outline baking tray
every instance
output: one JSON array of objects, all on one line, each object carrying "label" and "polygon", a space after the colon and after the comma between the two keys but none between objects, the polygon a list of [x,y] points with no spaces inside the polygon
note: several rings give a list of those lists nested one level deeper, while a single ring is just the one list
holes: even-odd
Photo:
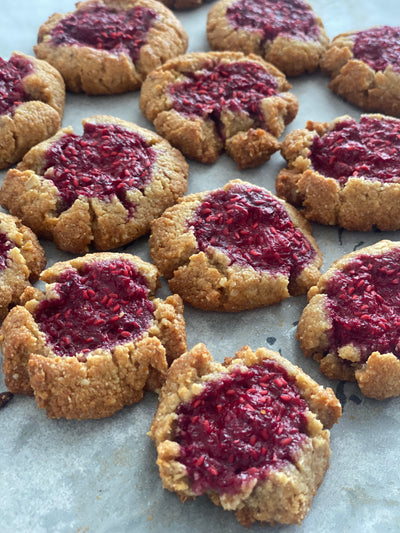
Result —
[{"label": "baking tray", "polygon": [[[206,496],[184,503],[174,494],[163,489],[159,477],[154,446],[147,434],[157,403],[156,395],[148,393],[142,402],[124,409],[109,419],[83,421],[49,420],[32,398],[17,395],[0,413],[0,530],[5,533],[159,532],[187,533],[219,531],[233,533],[247,531],[236,520],[233,514],[213,505]],[[319,372],[317,363],[304,358],[295,339],[296,324],[307,299],[295,296],[271,307],[233,314],[206,312],[185,306],[185,314],[189,347],[204,341],[216,359],[221,361],[246,344],[254,349],[262,345],[279,351],[324,386],[332,386],[343,405],[343,417],[331,431],[331,465],[302,526],[251,525],[249,532],[391,532],[400,531],[400,481],[397,467],[400,454],[400,398],[377,402],[364,398],[355,384],[329,381]],[[73,8],[74,0],[0,0],[0,55],[7,60],[13,49],[31,54],[39,26],[55,11],[65,12]],[[393,0],[378,3],[374,0],[315,0],[311,3],[323,20],[330,38],[341,32],[381,24],[400,25],[400,2]],[[361,111],[341,100],[328,90],[328,77],[317,73],[290,80],[301,105],[297,117],[285,132],[304,126],[308,119],[326,121],[346,113],[358,119]],[[284,161],[278,153],[270,161],[258,168],[239,171],[226,155],[210,166],[190,162],[188,193],[221,187],[230,179],[241,178],[275,192],[275,178]],[[142,116],[138,106],[139,92],[116,96],[96,97],[68,94],[63,125],[71,125],[80,133],[82,119],[97,113],[113,115],[152,129],[152,125]],[[337,257],[385,238],[400,240],[399,232],[378,232],[354,233],[313,224],[313,233],[324,255],[324,271]],[[189,51],[209,50],[205,33],[206,18],[210,3],[195,10],[176,13],[190,35]],[[71,254],[61,252],[50,242],[42,241],[50,265],[56,261],[72,258]],[[148,239],[142,238],[125,249],[149,261]],[[158,295],[164,298],[169,292],[165,282]],[[0,371],[0,390],[6,390]]]}]

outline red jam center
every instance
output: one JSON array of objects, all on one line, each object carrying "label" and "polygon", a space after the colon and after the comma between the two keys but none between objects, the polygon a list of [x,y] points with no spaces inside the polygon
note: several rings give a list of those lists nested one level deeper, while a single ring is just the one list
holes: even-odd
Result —
[{"label": "red jam center", "polygon": [[32,62],[25,58],[18,56],[12,56],[8,62],[0,57],[0,115],[9,114],[13,114],[17,106],[24,102],[34,99],[24,91],[23,78],[30,74],[33,70],[33,66]]},{"label": "red jam center", "polygon": [[269,193],[260,188],[237,184],[227,191],[221,190],[210,193],[196,210],[194,216],[188,223],[188,228],[193,231],[200,251],[206,252],[210,246],[214,247],[220,250],[230,258],[231,262],[258,270],[267,270],[274,274],[281,274],[287,276],[297,276],[301,271],[315,256],[315,252],[306,238],[292,223],[283,205]]},{"label": "red jam center", "polygon": [[130,203],[127,194],[130,190],[135,189],[143,190],[151,178],[152,166],[156,158],[156,151],[148,145],[146,141],[140,134],[125,129],[117,125],[85,123],[84,134],[80,136],[73,134],[65,135],[50,146],[45,157],[46,162],[42,172],[45,178],[51,180],[58,189],[62,203],[61,210],[67,210],[79,196],[108,200],[116,196],[128,211],[132,211],[134,206]]},{"label": "red jam center", "polygon": [[277,80],[259,65],[249,61],[250,62],[221,63],[214,67],[209,66],[198,72],[189,72],[185,73],[187,80],[183,82],[173,84],[169,89],[173,102],[173,108],[183,114],[210,118],[218,122],[222,112],[230,111],[236,113],[246,113],[260,124],[264,123],[260,104],[263,99],[277,94]]},{"label": "red jam center", "polygon": [[382,255],[375,256],[369,255],[361,255],[334,276],[329,282],[326,291],[328,297],[327,306],[332,324],[332,328],[330,332],[330,351],[335,352],[340,347],[352,344],[361,351],[361,362],[365,362],[372,352],[392,353],[400,359],[400,249],[394,249]]},{"label": "red jam center", "polygon": [[312,39],[318,35],[319,29],[315,22],[315,17],[309,5],[305,4],[302,0],[239,0],[228,8],[226,12],[228,21],[234,26],[235,30],[245,29],[249,31],[255,31],[263,33],[263,41],[273,41],[278,35],[282,35],[304,39]]},{"label": "red jam center", "polygon": [[309,155],[314,169],[323,175],[337,180],[343,187],[350,177],[366,178],[370,180],[389,183],[398,182],[400,178],[400,121],[393,119],[380,119],[368,117],[362,117],[359,123],[351,119],[338,123],[333,130],[320,137],[316,135],[313,140]]},{"label": "red jam center", "polygon": [[12,243],[4,233],[0,232],[0,271],[4,270],[7,266],[7,258],[9,250],[16,246]]},{"label": "red jam center", "polygon": [[379,26],[363,31],[358,32],[355,37],[354,43],[353,52],[355,58],[365,62],[376,71],[384,71],[389,64],[395,71],[400,71],[400,27],[384,26]]},{"label": "red jam center", "polygon": [[306,437],[306,418],[307,404],[301,397],[297,387],[284,368],[273,361],[266,360],[259,364],[244,370],[239,368],[215,381],[207,382],[203,391],[188,404],[181,404],[178,409],[178,426],[176,430],[176,439],[180,446],[180,461],[185,465],[194,493],[201,494],[208,490],[214,490],[220,493],[238,493],[250,480],[265,478],[270,470],[282,467],[285,462],[293,462],[300,445]]},{"label": "red jam center", "polygon": [[84,361],[87,353],[99,348],[110,349],[120,344],[124,344],[135,339],[148,329],[154,313],[154,304],[148,297],[149,288],[146,281],[133,264],[119,259],[114,260],[102,260],[85,264],[81,271],[70,269],[63,271],[57,281],[55,287],[57,298],[46,299],[40,302],[35,313],[35,319],[56,354],[60,356],[74,356],[79,353]]},{"label": "red jam center", "polygon": [[62,19],[51,32],[52,44],[57,45],[74,45],[87,46],[102,50],[106,50],[116,54],[125,53],[129,55],[134,62],[138,60],[141,48],[146,42],[147,35],[151,26],[157,15],[153,10],[142,6],[138,6],[128,10],[117,10],[98,4],[94,4],[82,9]]}]

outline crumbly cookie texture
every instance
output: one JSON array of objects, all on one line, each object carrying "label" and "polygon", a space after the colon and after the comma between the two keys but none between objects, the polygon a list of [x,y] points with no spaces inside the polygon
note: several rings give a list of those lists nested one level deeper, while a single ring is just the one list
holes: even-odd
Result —
[{"label": "crumbly cookie texture", "polygon": [[[378,112],[394,116],[400,117],[400,72],[398,62],[398,50],[395,55],[397,65],[388,63],[384,68],[377,70],[362,59],[357,59],[354,54],[355,41],[360,31],[350,31],[338,35],[332,41],[321,62],[321,69],[331,77],[330,88],[333,92],[349,102],[368,112]],[[370,40],[371,47],[383,50],[383,49],[373,35]],[[374,27],[363,31],[374,31]],[[382,28],[383,33],[386,27],[376,27],[377,29]],[[388,38],[383,35],[384,40]]]},{"label": "crumbly cookie texture", "polygon": [[[240,180],[233,180],[220,189],[187,195],[180,200],[178,204],[166,210],[161,217],[153,222],[150,239],[150,250],[153,261],[168,281],[172,291],[194,306],[205,310],[236,311],[270,305],[281,301],[290,295],[304,294],[319,279],[322,257],[317,245],[311,234],[310,225],[296,210],[267,191]],[[268,209],[268,203],[271,210],[262,215],[262,205]],[[204,228],[213,235],[201,235]],[[214,207],[209,207],[210,200]]]},{"label": "crumbly cookie texture", "polygon": [[[97,250],[110,250],[123,245],[149,232],[151,222],[183,195],[187,187],[188,165],[180,152],[155,133],[129,122],[105,115],[98,115],[83,120],[84,129],[90,128],[80,147],[79,139],[70,127],[61,129],[56,135],[31,149],[17,167],[8,171],[0,191],[0,203],[41,236],[53,240],[60,249],[76,253],[86,253],[92,244]],[[59,159],[57,167],[47,164],[48,153],[64,142],[67,147],[69,137],[78,145],[60,149],[70,161]],[[71,185],[69,179],[61,180],[60,175],[66,172],[76,180],[76,185]],[[85,154],[87,144],[93,140],[90,150],[96,150],[94,154]],[[132,158],[125,155],[127,149],[131,150]],[[127,135],[127,144],[123,144],[123,135]],[[82,151],[74,158],[77,149]]]},{"label": "crumbly cookie texture", "polygon": [[254,54],[246,55],[239,52],[199,52],[183,55],[169,61],[149,75],[142,86],[140,98],[140,107],[144,115],[153,122],[157,132],[168,140],[190,158],[205,163],[214,163],[225,149],[241,169],[265,162],[280,147],[277,139],[284,130],[285,126],[295,118],[298,110],[298,99],[288,91],[291,87],[282,73],[275,67]]},{"label": "crumbly cookie texture", "polygon": [[[199,495],[199,491],[194,489],[195,482],[183,461],[179,435],[180,419],[179,409],[188,405],[196,407],[201,403],[205,389],[217,388],[219,383],[233,375],[250,373],[266,362],[285,373],[284,381],[279,380],[281,376],[274,378],[279,385],[290,383],[304,403],[303,435],[291,459],[269,464],[260,476],[264,464],[259,462],[261,453],[269,454],[257,441],[264,438],[271,444],[274,437],[265,433],[275,415],[271,412],[268,424],[262,422],[263,408],[259,414],[257,406],[245,404],[242,409],[248,409],[248,417],[244,422],[226,400],[236,393],[246,395],[246,385],[240,391],[228,390],[224,399],[224,409],[230,410],[233,418],[238,415],[238,423],[232,422],[232,428],[228,419],[221,423],[213,413],[218,408],[219,397],[215,395],[206,403],[200,416],[202,423],[209,428],[208,442],[223,442],[224,438],[220,435],[228,434],[228,440],[233,437],[229,432],[235,426],[235,435],[238,440],[234,458],[230,451],[218,453],[219,462],[215,463],[216,456],[207,453],[197,459],[196,483],[200,483],[206,470],[221,469],[214,475],[225,476],[224,472],[243,453],[247,466],[240,472],[234,472],[244,480],[236,490],[208,488],[206,483],[201,493],[206,493],[216,505],[221,505],[224,509],[235,511],[237,518],[242,525],[248,526],[255,521],[271,523],[300,524],[310,508],[312,499],[321,483],[329,464],[330,448],[328,431],[341,415],[341,406],[331,389],[321,387],[300,369],[278,354],[262,347],[253,352],[249,347],[244,347],[236,353],[234,358],[227,358],[223,364],[215,362],[204,344],[198,344],[172,364],[159,398],[159,404],[149,434],[157,448],[158,457],[157,462],[164,488],[177,493],[183,501]],[[248,397],[252,403],[262,388],[263,405],[270,405],[274,402],[266,391],[267,370],[259,382],[252,382]],[[261,434],[252,434],[256,427],[250,420],[260,416]],[[188,424],[187,431],[198,422],[198,416]],[[282,447],[289,441],[283,440]]]},{"label": "crumbly cookie texture", "polygon": [[[21,62],[30,65],[30,71],[20,81],[19,91],[25,92],[26,98],[16,104],[15,109],[0,115],[0,168],[6,168],[20,160],[31,147],[54,134],[60,127],[65,105],[65,86],[62,78],[58,71],[46,62],[20,52],[13,52],[9,61]],[[6,69],[6,64],[1,66]]]},{"label": "crumbly cookie texture", "polygon": [[[185,52],[188,44],[188,36],[181,23],[170,10],[159,2],[154,0],[91,0],[84,2],[77,2],[75,11],[65,14],[55,13],[40,27],[38,35],[38,44],[33,48],[37,57],[45,59],[59,70],[65,81],[68,90],[90,94],[115,94],[139,89],[147,74],[169,59]],[[59,27],[67,22],[66,26],[72,26],[67,37]],[[102,23],[107,23],[106,31],[102,33]],[[62,32],[62,43],[59,36]],[[126,30],[126,36],[122,33]]]},{"label": "crumbly cookie texture", "polygon": [[337,225],[351,231],[370,231],[375,227],[381,230],[396,230],[400,228],[400,211],[399,207],[400,195],[399,172],[395,157],[400,158],[400,142],[396,132],[400,130],[400,121],[396,118],[378,114],[364,114],[358,123],[348,115],[339,117],[328,123],[308,121],[304,129],[297,129],[288,134],[281,144],[281,154],[287,161],[287,167],[278,174],[276,181],[277,195],[297,207],[308,220],[328,225]]},{"label": "crumbly cookie texture", "polygon": [[1,251],[0,270],[0,322],[4,319],[8,312],[10,307],[18,303],[21,295],[27,287],[38,279],[41,272],[45,267],[46,263],[45,253],[40,245],[36,236],[31,230],[20,222],[16,217],[0,212],[0,247]]},{"label": "crumbly cookie texture", "polygon": [[[41,278],[47,284],[45,293],[33,288],[26,290],[21,299],[21,305],[14,307],[8,315],[0,331],[0,342],[4,359],[3,367],[6,385],[11,392],[34,395],[39,407],[45,409],[49,418],[86,419],[108,417],[123,407],[139,401],[146,390],[158,391],[165,378],[168,365],[186,350],[186,336],[182,302],[178,296],[172,295],[163,300],[153,297],[159,282],[157,268],[135,256],[103,252],[92,254],[55,264],[43,272]],[[117,269],[117,276],[125,278],[125,292],[117,293],[119,280],[113,277],[113,269]],[[133,312],[130,307],[136,297],[144,303]],[[130,289],[129,279],[138,280],[138,289]],[[103,269],[106,281],[95,282],[101,277]],[[59,311],[51,314],[52,306],[59,306]],[[130,295],[129,301],[124,299],[127,290]],[[145,315],[146,321],[139,325]],[[62,312],[65,304],[68,311]],[[69,320],[72,326],[67,328]]]},{"label": "crumbly cookie texture", "polygon": [[398,348],[400,303],[398,297],[399,267],[400,249],[398,243],[385,240],[347,255],[334,262],[330,268],[321,277],[317,285],[310,289],[308,295],[308,304],[303,311],[298,325],[297,336],[305,356],[312,357],[319,362],[321,371],[330,378],[357,382],[363,394],[378,400],[400,395],[400,364]]},{"label": "crumbly cookie texture", "polygon": [[260,0],[256,2],[248,0],[219,0],[209,11],[207,22],[207,36],[210,47],[214,50],[229,50],[240,51],[246,54],[254,53],[262,57],[267,61],[273,64],[288,76],[296,76],[301,74],[314,72],[319,66],[320,60],[329,44],[329,38],[325,30],[321,18],[314,12],[309,3],[302,0],[280,2],[280,6],[269,0]]}]

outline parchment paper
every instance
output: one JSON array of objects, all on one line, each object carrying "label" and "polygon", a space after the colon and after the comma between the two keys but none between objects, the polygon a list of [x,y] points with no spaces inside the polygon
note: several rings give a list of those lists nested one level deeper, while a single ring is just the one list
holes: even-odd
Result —
[{"label": "parchment paper", "polygon": [[[147,435],[158,398],[149,393],[142,402],[119,412],[111,418],[95,421],[48,420],[32,398],[17,395],[0,413],[0,530],[4,533],[78,533],[89,532],[100,533],[141,532],[158,533],[221,532],[238,533],[246,531],[236,520],[233,514],[215,506],[205,496],[183,504],[175,494],[163,490],[155,462],[156,456],[153,444]],[[400,455],[400,398],[380,402],[364,398],[356,385],[342,382],[330,382],[319,372],[318,364],[303,357],[295,337],[296,324],[307,300],[304,296],[290,298],[275,306],[236,314],[204,312],[185,306],[189,348],[198,342],[205,342],[217,361],[231,355],[243,345],[271,347],[300,366],[321,384],[332,386],[343,404],[343,417],[331,432],[331,466],[302,526],[252,526],[248,532],[314,533],[330,531],[371,533],[400,531],[400,483],[398,467]],[[0,0],[0,55],[7,60],[14,49],[31,54],[39,26],[55,11],[64,12],[73,9],[74,0]],[[343,31],[366,28],[376,24],[400,25],[400,3],[396,0],[381,2],[370,0],[313,0],[312,5],[322,18],[330,38]],[[300,103],[298,116],[285,132],[304,126],[308,119],[326,121],[346,113],[358,119],[360,110],[341,100],[328,90],[328,78],[320,73],[290,79]],[[230,158],[223,156],[211,167],[190,161],[189,192],[213,189],[239,177],[275,192],[275,177],[285,163],[278,152],[263,167],[239,172]],[[116,96],[96,97],[68,94],[63,125],[72,125],[79,133],[81,119],[99,113],[114,115],[151,129],[152,125],[142,116],[138,106],[139,92]],[[313,233],[324,255],[323,271],[338,257],[384,238],[399,240],[400,232],[386,233],[375,232],[355,233],[313,224]],[[209,50],[205,32],[206,17],[211,3],[195,10],[176,13],[190,34],[189,51]],[[72,258],[71,254],[61,252],[50,242],[42,241],[50,266],[56,260]],[[146,236],[125,249],[149,261],[148,243]],[[164,297],[170,292],[165,282],[158,295]],[[0,370],[0,391],[6,390]]]}]

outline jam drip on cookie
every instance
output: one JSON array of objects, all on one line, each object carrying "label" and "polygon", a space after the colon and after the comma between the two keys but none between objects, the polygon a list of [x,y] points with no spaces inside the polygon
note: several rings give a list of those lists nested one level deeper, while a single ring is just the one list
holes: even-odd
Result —
[{"label": "jam drip on cookie", "polygon": [[28,75],[33,72],[33,65],[28,59],[13,55],[8,62],[0,57],[0,115],[10,114],[11,116],[15,111],[16,107],[22,103],[33,99],[33,97],[27,94],[24,88],[23,79]]},{"label": "jam drip on cookie", "polygon": [[86,354],[99,348],[110,349],[118,345],[133,341],[148,329],[154,314],[154,304],[148,297],[149,289],[145,279],[129,261],[117,260],[100,260],[86,264],[80,272],[70,268],[61,273],[54,287],[55,296],[40,302],[35,313],[35,319],[40,329],[45,335],[54,352],[59,356],[79,356],[80,360],[85,360]]},{"label": "jam drip on cookie", "polygon": [[108,200],[117,197],[127,210],[132,214],[134,207],[129,200],[127,193],[133,189],[143,190],[151,178],[152,166],[156,158],[156,151],[148,145],[146,141],[140,134],[125,129],[117,125],[107,124],[97,124],[85,123],[83,135],[67,134],[51,145],[45,156],[45,165],[43,169],[43,177],[52,181],[59,191],[62,211],[68,209],[79,196]]},{"label": "jam drip on cookie", "polygon": [[126,53],[130,56],[133,62],[139,60],[140,49],[146,42],[147,35],[153,22],[157,16],[156,12],[151,9],[142,6],[138,6],[128,10],[119,10],[96,4],[78,10],[74,13],[62,19],[51,32],[51,40],[54,45],[70,45],[87,46],[117,54]]},{"label": "jam drip on cookie", "polygon": [[334,353],[343,346],[352,345],[360,351],[360,362],[365,362],[371,352],[391,353],[400,358],[400,249],[394,249],[381,255],[361,255],[355,259],[342,270],[337,272],[329,281],[326,290],[327,300],[326,305],[332,325],[329,335],[330,343],[329,351]]},{"label": "jam drip on cookie", "polygon": [[178,418],[175,438],[180,445],[180,461],[185,465],[194,493],[200,494],[208,490],[234,494],[238,492],[254,479],[264,479],[271,469],[280,468],[287,462],[293,462],[297,451],[306,436],[306,419],[307,403],[301,398],[298,388],[285,369],[273,361],[265,360],[261,363],[245,369],[238,367],[220,379],[207,382],[202,392],[189,403],[180,405],[177,411]]},{"label": "jam drip on cookie", "polygon": [[357,32],[354,40],[353,53],[355,58],[366,63],[376,71],[383,71],[390,65],[396,72],[400,72],[400,27],[384,26],[378,26],[362,31]]},{"label": "jam drip on cookie", "polygon": [[189,221],[188,226],[194,233],[200,251],[207,251],[210,246],[218,249],[228,256],[232,262],[245,267],[251,267],[257,270],[267,270],[274,275],[296,276],[300,274],[301,270],[310,263],[315,256],[315,251],[301,232],[294,226],[281,202],[276,199],[266,191],[256,187],[248,187],[244,185],[235,185],[227,191],[221,190],[210,193],[196,210],[193,218]]},{"label": "jam drip on cookie", "polygon": [[238,0],[227,9],[226,14],[228,21],[234,26],[235,30],[245,29],[246,30],[261,32],[263,35],[263,41],[272,41],[279,35],[294,37],[297,39],[311,39],[316,37],[320,31],[315,21],[315,17],[309,5],[301,0]]},{"label": "jam drip on cookie", "polygon": [[350,119],[337,123],[334,129],[321,137],[315,135],[310,150],[309,157],[315,170],[328,177],[336,179],[343,187],[350,177],[364,178],[385,183],[391,183],[400,181],[400,120],[382,119],[370,117],[362,117],[359,123],[354,120]]},{"label": "jam drip on cookie", "polygon": [[173,84],[169,89],[173,104],[173,109],[184,115],[204,117],[208,116],[219,125],[221,114],[228,111],[238,114],[246,113],[261,125],[265,123],[260,104],[263,99],[277,94],[277,82],[275,78],[255,62],[237,62],[235,63],[221,63],[214,68],[205,66],[201,71],[184,73],[187,79],[182,82]]},{"label": "jam drip on cookie", "polygon": [[7,257],[9,250],[15,247],[15,243],[14,245],[8,238],[7,235],[1,232],[0,233],[0,271],[4,270],[7,266]]}]

